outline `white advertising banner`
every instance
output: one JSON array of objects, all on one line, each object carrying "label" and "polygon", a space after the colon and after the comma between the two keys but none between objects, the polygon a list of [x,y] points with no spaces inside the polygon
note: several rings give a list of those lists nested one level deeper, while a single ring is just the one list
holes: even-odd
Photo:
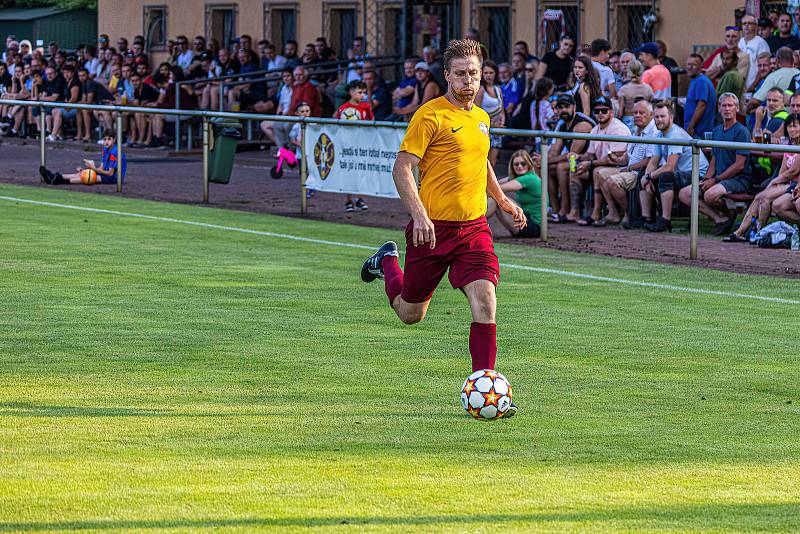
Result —
[{"label": "white advertising banner", "polygon": [[333,125],[308,124],[306,128],[305,143],[308,173],[306,187],[318,191],[346,193],[384,197],[399,198],[391,173],[405,130],[396,128],[364,126],[356,127]]}]

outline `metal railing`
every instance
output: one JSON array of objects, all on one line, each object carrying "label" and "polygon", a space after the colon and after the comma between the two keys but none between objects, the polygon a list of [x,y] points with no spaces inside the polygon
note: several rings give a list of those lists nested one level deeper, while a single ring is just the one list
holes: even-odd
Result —
[{"label": "metal railing", "polygon": [[[209,147],[209,118],[226,118],[242,120],[266,120],[276,122],[301,123],[301,214],[307,215],[306,192],[305,185],[307,176],[305,138],[306,124],[323,124],[350,127],[384,127],[406,129],[409,124],[402,122],[372,121],[355,121],[328,118],[284,116],[248,113],[189,110],[102,105],[75,104],[35,101],[3,100],[3,104],[40,108],[40,165],[46,166],[46,151],[44,119],[44,108],[84,109],[88,110],[118,112],[116,119],[118,159],[121,163],[123,150],[122,113],[136,113],[198,117],[203,121],[203,202],[207,204],[209,197],[208,165]],[[492,134],[532,138],[585,140],[690,147],[692,152],[690,223],[690,259],[697,259],[699,216],[699,188],[700,149],[713,148],[767,152],[800,153],[800,145],[777,145],[692,139],[688,140],[592,134],[497,128],[490,130]],[[549,143],[541,142],[541,223],[540,239],[548,240],[548,159]],[[122,192],[122,167],[120,163],[117,167],[117,191]]]}]

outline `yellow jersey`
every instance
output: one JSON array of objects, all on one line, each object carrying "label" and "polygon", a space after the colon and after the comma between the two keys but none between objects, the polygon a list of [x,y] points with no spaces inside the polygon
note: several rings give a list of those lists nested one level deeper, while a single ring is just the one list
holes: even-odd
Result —
[{"label": "yellow jersey", "polygon": [[399,150],[419,157],[419,192],[421,201],[431,220],[464,221],[475,219],[485,215],[487,207],[487,158],[490,147],[489,130],[490,118],[484,110],[474,104],[470,111],[454,106],[443,96],[425,103],[413,114]]}]

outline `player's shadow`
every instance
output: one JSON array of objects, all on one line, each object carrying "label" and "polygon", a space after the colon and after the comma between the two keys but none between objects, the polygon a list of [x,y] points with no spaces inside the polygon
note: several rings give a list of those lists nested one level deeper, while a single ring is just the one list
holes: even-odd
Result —
[{"label": "player's shadow", "polygon": [[609,508],[598,510],[561,512],[556,511],[525,514],[478,514],[393,517],[360,516],[352,517],[318,517],[279,519],[266,518],[145,520],[98,520],[51,522],[12,522],[0,523],[0,532],[58,531],[63,532],[90,530],[135,530],[162,529],[239,528],[251,529],[275,527],[294,528],[304,527],[377,526],[453,526],[477,524],[501,528],[507,523],[516,523],[507,528],[529,530],[548,527],[564,527],[569,523],[576,523],[575,528],[609,528],[613,530],[644,529],[664,527],[680,530],[735,530],[741,532],[781,532],[793,529],[800,519],[800,501],[784,503],[702,504],[642,507]]}]

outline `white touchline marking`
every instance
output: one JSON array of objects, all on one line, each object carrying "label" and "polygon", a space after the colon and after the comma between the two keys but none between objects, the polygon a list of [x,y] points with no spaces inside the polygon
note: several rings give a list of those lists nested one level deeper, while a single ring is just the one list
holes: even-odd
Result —
[{"label": "white touchline marking", "polygon": [[[264,231],[171,218],[128,212],[32,200],[6,196],[0,196],[1,200],[96,213],[115,215],[201,227],[205,228],[244,233],[311,243],[374,251],[376,246],[372,246],[302,237],[288,234]],[[504,263],[500,263],[501,267],[597,281],[672,291],[698,294],[757,300],[785,304],[800,304],[799,300],[788,299],[732,292],[694,288],[608,277],[569,271]]]}]

